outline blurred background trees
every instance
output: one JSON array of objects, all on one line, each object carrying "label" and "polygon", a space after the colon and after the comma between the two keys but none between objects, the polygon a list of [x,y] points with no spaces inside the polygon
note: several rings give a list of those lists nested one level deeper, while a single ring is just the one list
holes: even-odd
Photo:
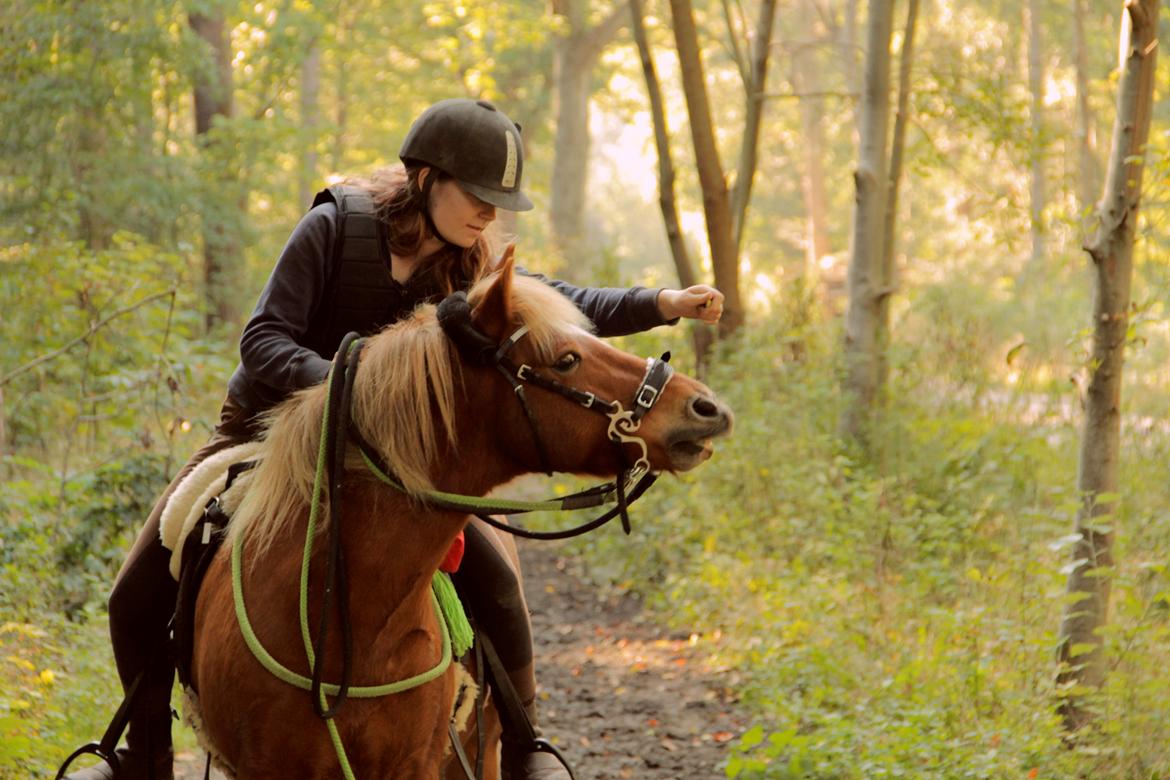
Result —
[{"label": "blurred background trees", "polygon": [[[710,384],[733,403],[740,429],[708,467],[659,489],[643,503],[642,545],[624,545],[601,535],[579,545],[599,581],[637,590],[743,673],[740,694],[761,725],[742,737],[727,774],[746,777],[1157,777],[1169,774],[1170,492],[1165,480],[1170,412],[1170,111],[1167,57],[1158,60],[1133,239],[1115,486],[1077,485],[1082,409],[1102,361],[1092,353],[1094,265],[1082,248],[1096,234],[1121,68],[1122,3],[1079,0],[1070,7],[1034,0],[921,0],[912,25],[909,2],[607,0],[311,3],[306,0],[0,0],[0,583],[0,774],[42,775],[62,747],[91,738],[115,701],[104,638],[104,599],[113,575],[154,494],[212,426],[234,360],[237,335],[281,246],[317,189],[392,161],[412,117],[438,98],[491,98],[523,126],[527,188],[538,208],[500,220],[526,266],[581,283],[677,285],[684,268],[738,300],[713,346],[698,338]],[[1089,575],[1111,582],[1109,617],[1089,633],[1109,672],[1088,687],[1076,678],[1085,642],[1066,642],[1055,666],[1069,575],[1086,571],[1077,546],[1108,524],[1113,560]],[[639,351],[673,348],[696,360],[683,327],[627,339]],[[1072,694],[1086,714],[1073,741],[1056,708]],[[1110,513],[1069,530],[1085,504],[1082,488]],[[890,76],[882,86],[867,62],[884,53]],[[846,272],[862,264],[871,282],[861,291]],[[846,379],[873,363],[861,393]],[[872,89],[890,116],[869,114]],[[663,215],[677,213],[672,249]]]}]

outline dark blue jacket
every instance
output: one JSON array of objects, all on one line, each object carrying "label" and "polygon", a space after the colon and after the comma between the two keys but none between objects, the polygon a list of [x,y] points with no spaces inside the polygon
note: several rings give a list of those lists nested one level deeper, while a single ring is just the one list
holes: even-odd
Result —
[{"label": "dark blue jacket", "polygon": [[[323,336],[321,323],[330,319],[330,290],[335,289],[339,262],[334,244],[338,233],[338,207],[331,201],[314,206],[299,222],[287,242],[243,332],[240,344],[241,361],[229,381],[228,394],[250,414],[257,414],[278,403],[294,391],[323,381],[330,369],[330,360],[342,338],[334,332]],[[572,300],[594,323],[599,336],[615,336],[639,332],[665,323],[657,307],[658,288],[582,288],[517,269],[517,271],[543,280]],[[435,292],[417,272],[405,285],[393,280],[386,267],[384,315],[375,323],[379,328],[401,319],[421,302],[437,302]]]}]

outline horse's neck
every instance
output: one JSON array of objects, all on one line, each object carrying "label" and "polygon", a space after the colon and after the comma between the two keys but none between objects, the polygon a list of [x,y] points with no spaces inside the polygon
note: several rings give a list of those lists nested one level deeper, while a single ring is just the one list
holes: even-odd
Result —
[{"label": "horse's neck", "polygon": [[[456,451],[446,450],[433,467],[430,475],[436,490],[460,495],[477,497],[486,495],[492,490],[529,471],[518,465],[509,453],[502,451],[503,445],[497,437],[495,426],[499,423],[495,415],[485,415],[484,409],[497,408],[492,399],[481,396],[475,407],[469,406],[458,411],[456,419],[461,421],[458,432],[458,447]],[[499,403],[512,402],[509,395]]]},{"label": "horse's neck", "polygon": [[[418,629],[432,624],[431,579],[467,518],[454,513],[426,511],[397,492],[367,480],[347,482],[343,502],[342,534],[350,591],[350,618],[354,629],[355,646],[366,647],[375,666],[387,662],[379,659],[411,657],[430,658],[432,642]],[[324,572],[325,558],[321,554],[315,562],[315,571]],[[327,546],[322,539],[318,546],[323,551]]]},{"label": "horse's neck", "polygon": [[343,538],[349,565],[355,572],[360,569],[380,582],[379,590],[396,591],[385,595],[404,595],[404,591],[416,588],[419,578],[424,576],[427,583],[467,518],[457,513],[432,511],[395,490],[368,480],[351,480],[347,485],[343,510]]}]

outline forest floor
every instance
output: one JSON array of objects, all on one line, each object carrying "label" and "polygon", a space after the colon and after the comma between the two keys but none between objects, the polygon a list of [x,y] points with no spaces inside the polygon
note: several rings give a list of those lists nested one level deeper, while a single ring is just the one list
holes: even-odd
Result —
[{"label": "forest floor", "polygon": [[[745,730],[747,719],[735,704],[733,673],[713,667],[688,632],[669,633],[647,617],[637,599],[627,594],[603,593],[583,579],[581,561],[566,557],[560,544],[521,541],[520,551],[525,577],[525,590],[534,621],[542,729],[573,765],[578,780],[618,780],[626,778],[685,780],[724,777],[721,767],[730,742]],[[198,780],[203,777],[204,755],[179,753],[176,780]]]}]

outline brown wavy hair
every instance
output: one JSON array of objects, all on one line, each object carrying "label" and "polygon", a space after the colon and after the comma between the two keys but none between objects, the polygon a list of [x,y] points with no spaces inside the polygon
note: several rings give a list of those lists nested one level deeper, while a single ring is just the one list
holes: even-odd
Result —
[{"label": "brown wavy hair", "polygon": [[[406,165],[399,163],[377,169],[367,177],[348,179],[347,183],[363,187],[369,191],[375,203],[377,216],[385,224],[390,252],[410,257],[417,253],[425,240],[433,235],[433,224],[427,217],[426,195],[418,185],[418,174],[426,165],[411,163]],[[465,249],[448,243],[414,273],[425,275],[420,280],[433,286],[436,291],[444,295],[474,284],[494,267],[494,248],[488,236],[480,235],[472,246]],[[450,175],[432,167],[432,175],[437,174],[436,183],[450,179]]]}]

